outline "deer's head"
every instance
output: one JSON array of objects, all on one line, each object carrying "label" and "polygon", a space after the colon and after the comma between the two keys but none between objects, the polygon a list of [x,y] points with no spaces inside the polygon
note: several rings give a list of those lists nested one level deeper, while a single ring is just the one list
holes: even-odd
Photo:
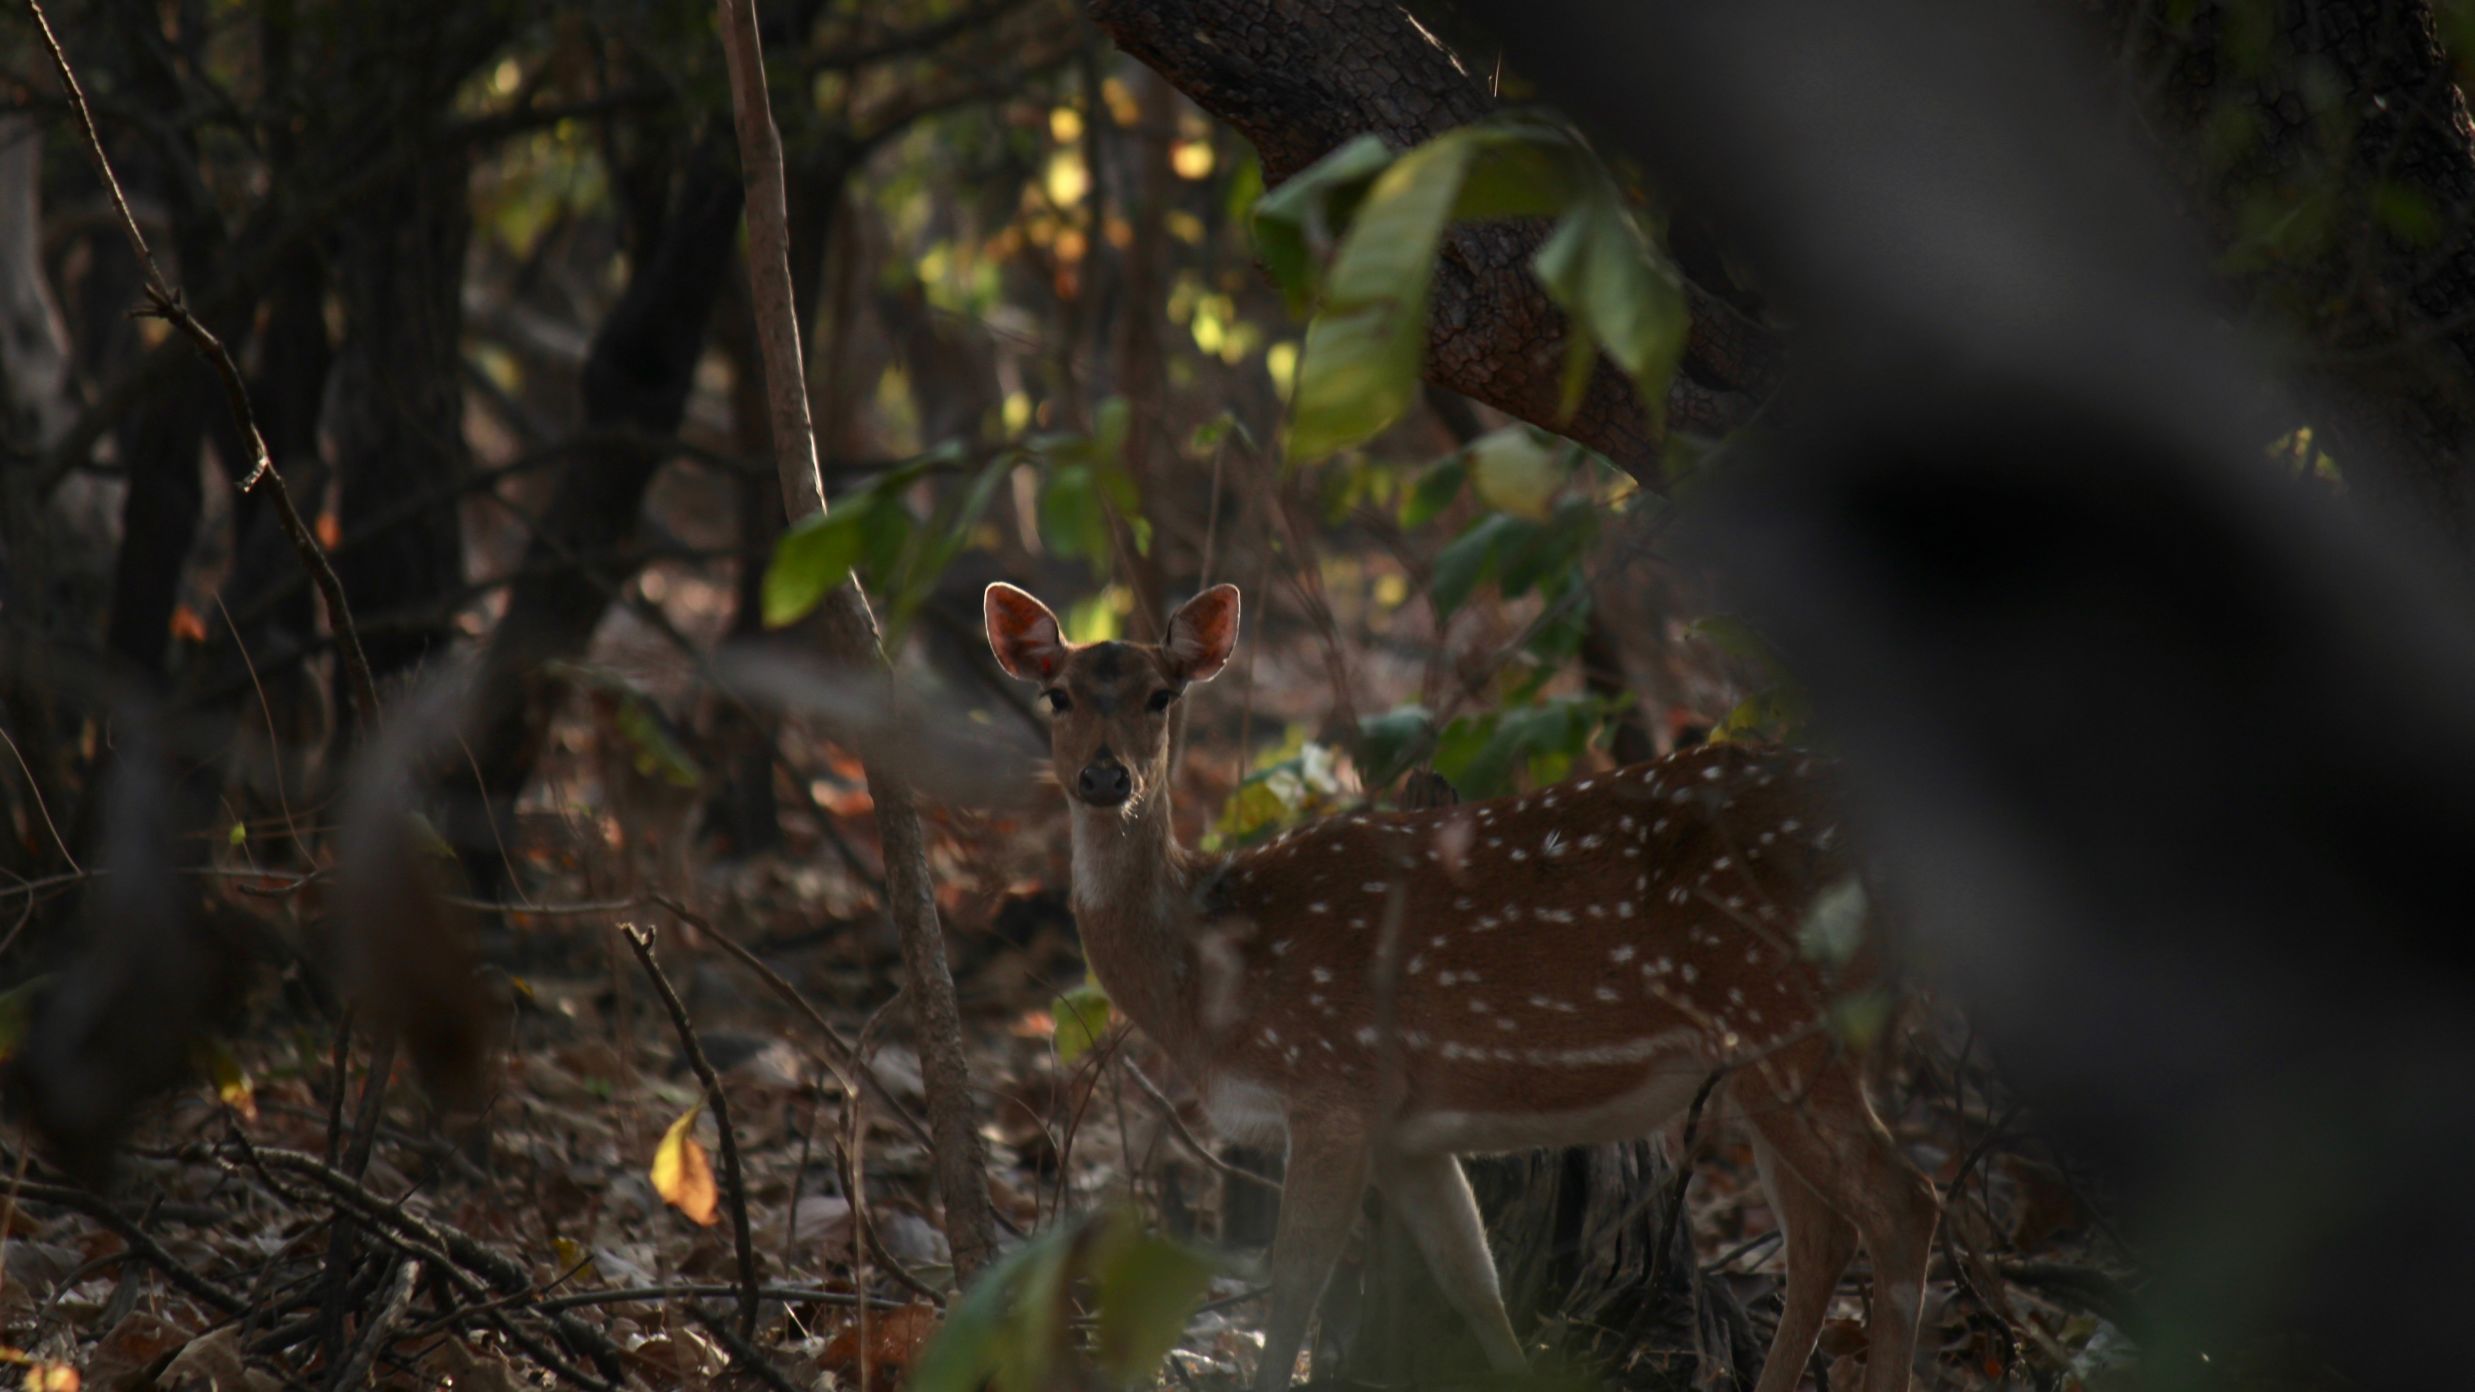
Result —
[{"label": "deer's head", "polygon": [[1086,806],[1135,813],[1165,782],[1168,770],[1170,710],[1189,684],[1209,680],[1225,666],[1237,638],[1240,608],[1239,590],[1225,583],[1204,591],[1172,614],[1161,644],[1116,642],[1068,643],[1054,614],[1030,593],[1001,582],[989,585],[985,595],[986,628],[1000,667],[1017,679],[1038,684],[1050,721],[1052,755],[1057,777],[1070,796]]}]

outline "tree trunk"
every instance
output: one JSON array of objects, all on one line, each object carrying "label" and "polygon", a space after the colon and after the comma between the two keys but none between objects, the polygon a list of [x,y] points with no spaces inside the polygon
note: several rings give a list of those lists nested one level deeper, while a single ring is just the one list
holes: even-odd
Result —
[{"label": "tree trunk", "polygon": [[328,73],[342,133],[321,152],[329,178],[354,165],[392,156],[409,144],[415,153],[406,170],[348,205],[338,220],[335,281],[345,326],[335,365],[339,508],[342,525],[426,495],[435,501],[342,552],[335,565],[357,615],[372,676],[383,683],[446,651],[455,634],[449,600],[463,584],[463,550],[455,488],[469,461],[463,434],[461,347],[463,263],[471,227],[467,148],[439,136],[459,84],[497,45],[509,17],[498,8],[437,7],[415,0],[385,0],[357,7],[347,52]]}]

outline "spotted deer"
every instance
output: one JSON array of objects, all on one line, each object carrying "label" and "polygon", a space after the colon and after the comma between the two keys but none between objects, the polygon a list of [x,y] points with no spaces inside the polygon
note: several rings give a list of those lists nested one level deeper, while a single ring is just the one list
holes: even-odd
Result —
[{"label": "spotted deer", "polygon": [[1906,1390],[1939,1198],[1896,1146],[1865,1098],[1862,1060],[1828,1024],[1833,999],[1870,986],[1880,971],[1869,942],[1836,960],[1805,948],[1799,927],[1818,892],[1847,875],[1848,855],[1816,794],[1812,759],[1728,742],[1501,800],[1325,819],[1230,855],[1200,855],[1177,842],[1168,788],[1170,708],[1229,661],[1239,628],[1239,591],[1221,584],[1175,611],[1159,644],[1067,642],[1053,613],[1030,594],[1000,582],[985,591],[987,635],[1004,670],[1038,686],[1049,711],[1054,771],[1069,797],[1074,905],[1090,966],[1121,1010],[1190,1075],[1222,1129],[1267,1141],[1285,1132],[1290,1159],[1271,1261],[1271,1308],[1256,1387],[1286,1388],[1310,1319],[1371,1181],[1410,1228],[1438,1282],[1503,1372],[1525,1366],[1458,1155],[1640,1138],[1682,1112],[1714,1073],[1725,1072],[1715,1098],[1749,1128],[1762,1177],[1786,1235],[1786,1297],[1758,1392],[1790,1392],[1798,1383],[1840,1276],[1861,1242],[1873,1268],[1868,1389]]}]

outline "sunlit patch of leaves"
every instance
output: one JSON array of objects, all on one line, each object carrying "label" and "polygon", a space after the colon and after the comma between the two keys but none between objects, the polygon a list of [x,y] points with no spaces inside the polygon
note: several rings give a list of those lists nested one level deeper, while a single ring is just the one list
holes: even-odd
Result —
[{"label": "sunlit patch of leaves", "polygon": [[1349,800],[1335,749],[1306,738],[1303,729],[1292,730],[1283,744],[1259,756],[1254,767],[1225,801],[1212,827],[1213,841],[1220,846],[1243,845],[1258,841],[1285,827],[1339,810]]}]

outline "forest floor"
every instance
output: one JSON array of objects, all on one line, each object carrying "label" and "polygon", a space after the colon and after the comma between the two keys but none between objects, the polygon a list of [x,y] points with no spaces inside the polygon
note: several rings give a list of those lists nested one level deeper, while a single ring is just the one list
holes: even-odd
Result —
[{"label": "forest floor", "polygon": [[[892,1386],[919,1359],[953,1279],[922,1133],[923,1091],[894,942],[860,873],[877,859],[856,766],[821,750],[809,807],[785,811],[783,849],[733,863],[691,863],[681,899],[779,973],[803,1005],[770,988],[729,953],[637,895],[622,832],[631,814],[593,772],[609,727],[570,719],[512,856],[529,903],[494,988],[507,1029],[485,1118],[440,1122],[400,1076],[364,1166],[335,1144],[334,1028],[296,978],[264,984],[230,1043],[221,1086],[180,1091],[149,1116],[101,1204],[23,1172],[1,1236],[0,1345],[43,1372],[73,1368],[86,1388],[185,1387],[521,1387],[623,1374],[654,1388],[750,1383],[727,1316],[738,1271],[728,1202],[698,1221],[664,1198],[653,1170],[675,1123],[714,1155],[718,1136],[668,1017],[621,935],[626,924],[648,927],[728,1093],[759,1280],[769,1291],[756,1341],[778,1387]],[[1158,1374],[1167,1387],[1242,1387],[1259,1348],[1249,1257],[1222,1240],[1260,1228],[1261,1195],[1232,1197],[1223,1148],[1174,1070],[1120,1030],[1070,1062],[1059,1053],[1055,1008],[1084,976],[1062,890],[1068,873],[1058,818],[1037,813],[936,815],[934,860],[965,1017],[973,1083],[998,1214],[1013,1231],[1034,1234],[1075,1213],[1128,1202],[1170,1235],[1231,1254]],[[2131,1363],[2123,1266],[2085,1189],[2023,1132],[1959,1025],[1925,1011],[1888,1119],[1949,1200],[1922,1342],[1942,1386],[2102,1386]],[[1698,1260],[1765,1325],[1774,1309],[1781,1247],[1744,1139],[1721,1131],[1696,1159],[1687,1203]],[[1862,1262],[1843,1287],[1815,1367],[1848,1388],[1862,1351]],[[853,1105],[810,1010],[859,1053],[894,1102]],[[1673,1386],[1677,1351],[1641,1346],[1594,1372],[1616,1384]],[[1200,752],[1181,771],[1190,807],[1218,806],[1241,771]]]}]

